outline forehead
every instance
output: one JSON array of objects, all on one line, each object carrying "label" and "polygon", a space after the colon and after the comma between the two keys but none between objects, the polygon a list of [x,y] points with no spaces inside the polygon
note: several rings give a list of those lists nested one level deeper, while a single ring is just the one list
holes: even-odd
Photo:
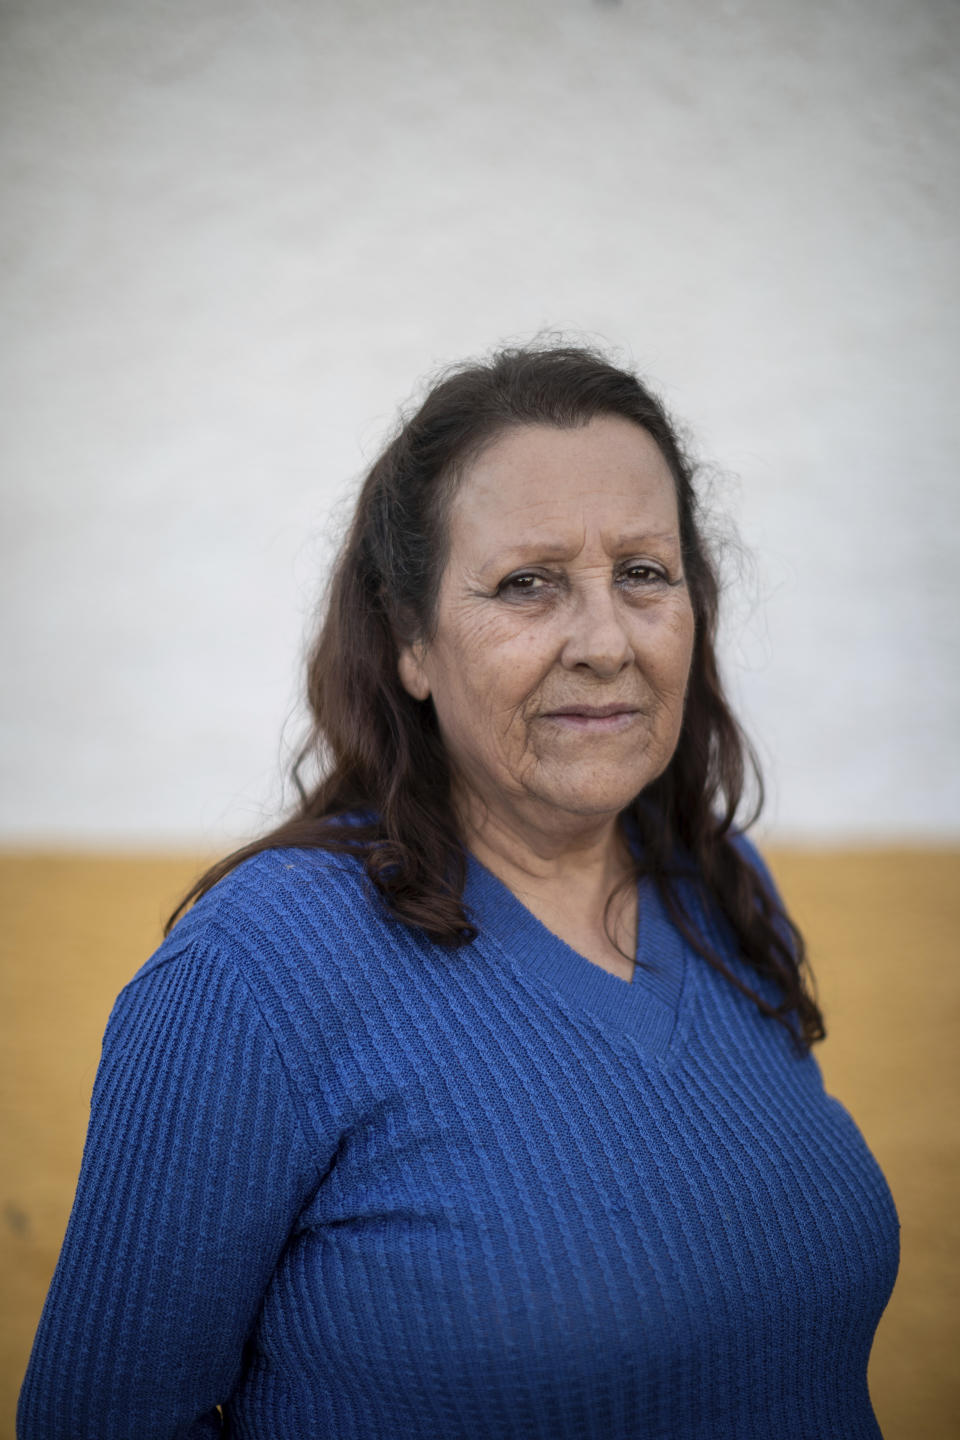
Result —
[{"label": "forehead", "polygon": [[545,532],[624,529],[676,534],[679,526],[674,479],[658,445],[647,431],[620,417],[603,416],[573,430],[544,425],[516,427],[496,438],[465,471],[450,508],[450,539],[454,549],[492,542],[535,543]]}]

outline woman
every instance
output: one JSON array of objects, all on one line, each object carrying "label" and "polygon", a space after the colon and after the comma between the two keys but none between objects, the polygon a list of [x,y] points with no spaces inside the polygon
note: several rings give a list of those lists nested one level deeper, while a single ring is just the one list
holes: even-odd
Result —
[{"label": "woman", "polygon": [[754,848],[735,827],[748,752],[722,693],[714,650],[718,585],[699,524],[690,468],[661,405],[630,375],[585,349],[509,350],[447,374],[371,468],[334,576],[326,619],[309,661],[312,745],[327,769],[286,825],[214,867],[189,894],[163,944],[120,995],[108,1023],[75,1205],[20,1399],[20,1437],[189,1437],[219,1432],[265,1440],[482,1437],[856,1440],[879,1436],[865,1381],[872,1336],[897,1274],[899,1222],[882,1175],[848,1112],[826,1094],[810,1045],[825,1033],[807,984],[803,947]]}]

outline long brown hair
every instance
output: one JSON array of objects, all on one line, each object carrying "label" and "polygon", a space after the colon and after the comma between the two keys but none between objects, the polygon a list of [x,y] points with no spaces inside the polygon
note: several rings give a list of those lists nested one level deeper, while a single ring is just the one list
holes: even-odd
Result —
[{"label": "long brown hair", "polygon": [[[307,656],[307,694],[313,727],[291,770],[300,800],[291,816],[271,832],[225,857],[202,875],[167,921],[166,934],[187,907],[243,860],[263,850],[285,846],[316,847],[358,855],[389,914],[451,948],[469,943],[477,933],[462,905],[467,860],[452,809],[448,763],[431,702],[415,700],[404,690],[397,672],[398,644],[431,635],[447,545],[446,524],[451,496],[470,461],[507,428],[533,424],[575,428],[603,415],[623,417],[646,430],[658,444],[675,481],[685,573],[695,619],[694,652],[680,739],[667,769],[625,811],[640,839],[637,874],[651,876],[681,928],[701,955],[760,1008],[786,1026],[800,1054],[826,1035],[821,1012],[808,989],[809,971],[802,936],[731,838],[751,775],[756,799],[741,829],[755,822],[764,799],[757,758],[725,700],[715,652],[719,593],[718,571],[706,542],[691,462],[661,402],[633,375],[591,348],[544,344],[498,350],[489,360],[448,368],[373,464],[360,491],[353,519],[332,574],[323,622]],[[673,880],[678,855],[686,855],[707,908],[731,929],[744,959],[761,975],[775,980],[784,998],[775,1006],[732,973],[682,902]],[[302,769],[319,761],[320,778],[306,785]]]}]

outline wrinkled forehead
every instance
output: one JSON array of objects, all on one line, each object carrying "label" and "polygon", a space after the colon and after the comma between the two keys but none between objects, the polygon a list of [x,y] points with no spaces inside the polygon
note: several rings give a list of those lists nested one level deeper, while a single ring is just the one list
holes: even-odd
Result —
[{"label": "wrinkled forehead", "polygon": [[448,536],[449,549],[512,545],[542,545],[559,552],[569,548],[578,534],[596,533],[616,546],[633,535],[678,535],[676,484],[659,446],[648,432],[620,417],[601,417],[573,430],[541,425],[518,427],[497,437],[464,468],[449,507]]}]

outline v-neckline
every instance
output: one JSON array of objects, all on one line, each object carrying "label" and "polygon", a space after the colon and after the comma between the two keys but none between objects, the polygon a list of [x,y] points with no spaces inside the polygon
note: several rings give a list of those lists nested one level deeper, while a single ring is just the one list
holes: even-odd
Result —
[{"label": "v-neckline", "polygon": [[698,968],[680,934],[670,919],[653,882],[645,878],[638,883],[637,963],[629,983],[580,953],[555,934],[519,900],[500,879],[468,851],[464,901],[482,936],[493,939],[510,960],[560,992],[578,1010],[586,1011],[608,1025],[631,1035],[646,1053],[663,1058],[682,1043],[690,1018]]}]

